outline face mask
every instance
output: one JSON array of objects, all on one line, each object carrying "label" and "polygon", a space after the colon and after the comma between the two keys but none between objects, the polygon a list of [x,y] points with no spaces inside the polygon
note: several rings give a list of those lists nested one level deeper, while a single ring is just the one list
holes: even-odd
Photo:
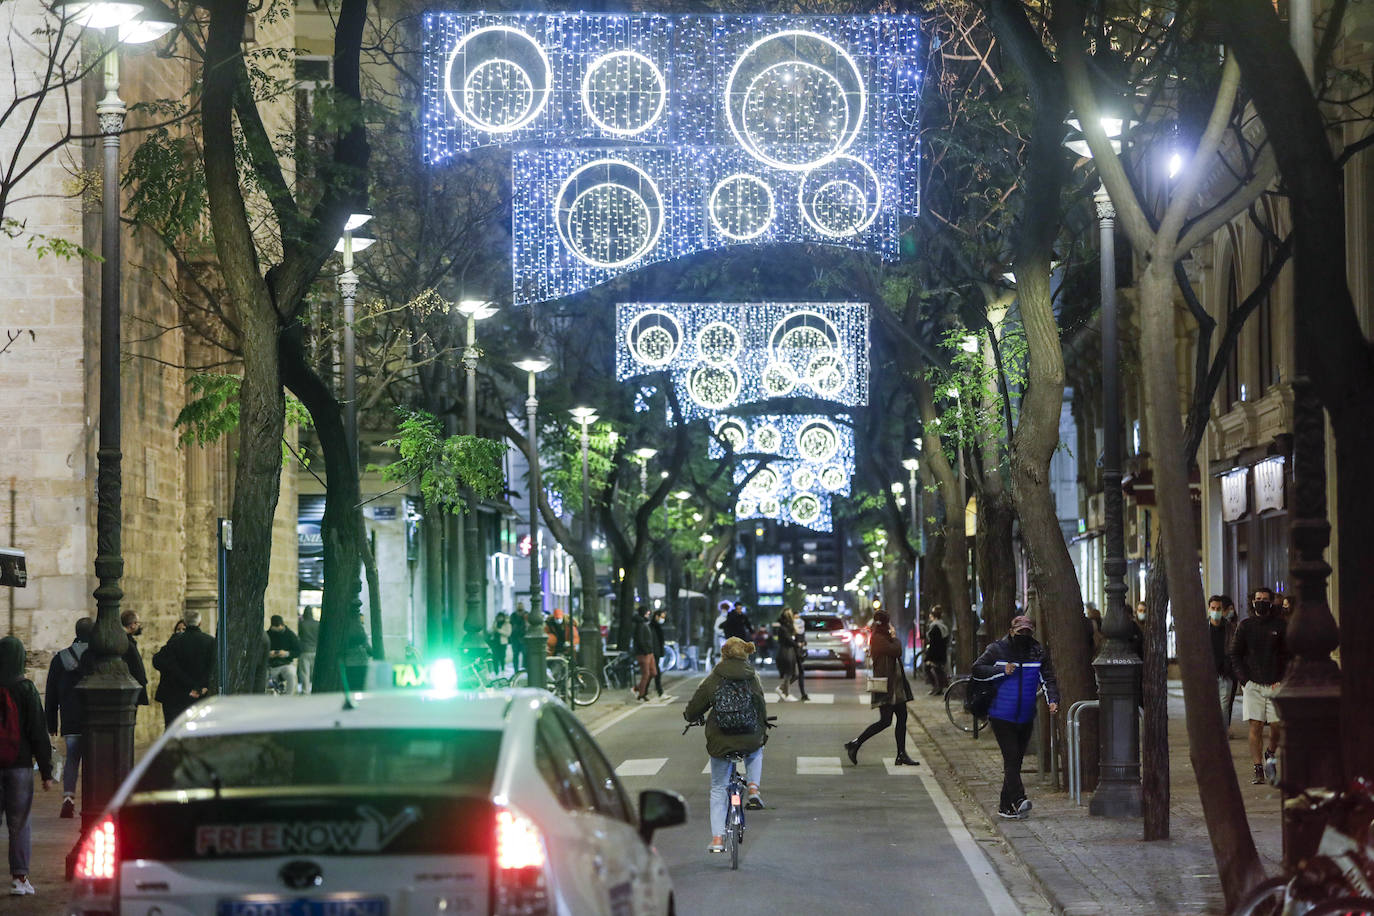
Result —
[{"label": "face mask", "polygon": [[1137,612],[1135,614],[1136,620],[1139,622],[1144,622],[1147,617],[1147,612]]},{"label": "face mask", "polygon": [[1257,600],[1252,603],[1252,607],[1255,614],[1259,616],[1266,616],[1272,611],[1272,604],[1267,601]]},{"label": "face mask", "polygon": [[1222,621],[1224,616],[1222,611],[1209,611],[1208,614],[1210,620],[1215,623],[1218,623]]},{"label": "face mask", "polygon": [[1011,640],[1013,647],[1020,651],[1026,651],[1033,645],[1033,638],[1031,634],[1019,633],[1012,635]]}]

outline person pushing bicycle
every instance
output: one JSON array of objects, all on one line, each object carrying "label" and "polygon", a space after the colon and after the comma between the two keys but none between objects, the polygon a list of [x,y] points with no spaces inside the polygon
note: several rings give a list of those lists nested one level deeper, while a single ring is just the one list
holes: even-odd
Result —
[{"label": "person pushing bicycle", "polygon": [[705,727],[706,748],[710,759],[711,784],[710,799],[711,842],[707,849],[709,853],[725,853],[724,841],[727,786],[735,763],[726,756],[732,753],[743,753],[748,790],[747,809],[765,808],[759,791],[762,769],[762,749],[767,740],[767,710],[764,692],[758,676],[748,659],[755,651],[754,643],[732,636],[721,646],[722,659],[705,678],[685,708],[684,717],[689,723],[700,719],[710,711]]}]

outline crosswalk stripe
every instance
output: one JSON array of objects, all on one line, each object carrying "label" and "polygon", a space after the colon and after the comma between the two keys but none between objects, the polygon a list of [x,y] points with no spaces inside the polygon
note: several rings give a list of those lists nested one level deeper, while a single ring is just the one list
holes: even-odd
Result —
[{"label": "crosswalk stripe", "polygon": [[809,693],[809,701],[813,703],[824,704],[835,704],[835,695],[826,693]]},{"label": "crosswalk stripe", "polygon": [[708,760],[702,771],[701,770],[702,775],[710,775],[711,765],[709,757]]},{"label": "crosswalk stripe", "polygon": [[[895,756],[891,758],[883,758],[882,761],[888,775],[899,776],[918,776],[921,769],[922,768],[908,765],[902,766],[895,765]],[[918,760],[923,766],[925,762]]]},{"label": "crosswalk stripe", "polygon": [[798,756],[796,762],[796,775],[843,775],[843,771],[840,757],[820,757]]},{"label": "crosswalk stripe", "polygon": [[623,777],[638,776],[655,776],[667,762],[669,758],[649,758],[647,759],[628,759],[615,769],[617,774]]}]

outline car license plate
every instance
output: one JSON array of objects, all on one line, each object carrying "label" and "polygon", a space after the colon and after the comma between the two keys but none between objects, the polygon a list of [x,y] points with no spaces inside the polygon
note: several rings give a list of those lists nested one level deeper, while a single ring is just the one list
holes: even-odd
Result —
[{"label": "car license plate", "polygon": [[286,898],[274,897],[219,901],[216,916],[385,916],[388,912],[388,900],[384,897],[372,897],[339,895],[313,898]]},{"label": "car license plate", "polygon": [[830,650],[820,649],[812,649],[808,651],[808,657],[825,657],[831,654]]}]

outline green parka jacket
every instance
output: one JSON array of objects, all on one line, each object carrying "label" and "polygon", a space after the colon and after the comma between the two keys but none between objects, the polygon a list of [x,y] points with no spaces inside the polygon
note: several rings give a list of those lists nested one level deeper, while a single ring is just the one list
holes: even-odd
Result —
[{"label": "green parka jacket", "polygon": [[750,682],[750,692],[754,698],[757,710],[758,731],[750,734],[723,734],[716,724],[714,714],[707,718],[705,728],[707,751],[711,757],[720,758],[733,751],[752,752],[766,743],[766,702],[762,685],[753,667],[744,659],[727,658],[718,663],[700,685],[686,707],[683,717],[689,722],[701,718],[711,707],[716,690],[724,680],[746,680]]}]

